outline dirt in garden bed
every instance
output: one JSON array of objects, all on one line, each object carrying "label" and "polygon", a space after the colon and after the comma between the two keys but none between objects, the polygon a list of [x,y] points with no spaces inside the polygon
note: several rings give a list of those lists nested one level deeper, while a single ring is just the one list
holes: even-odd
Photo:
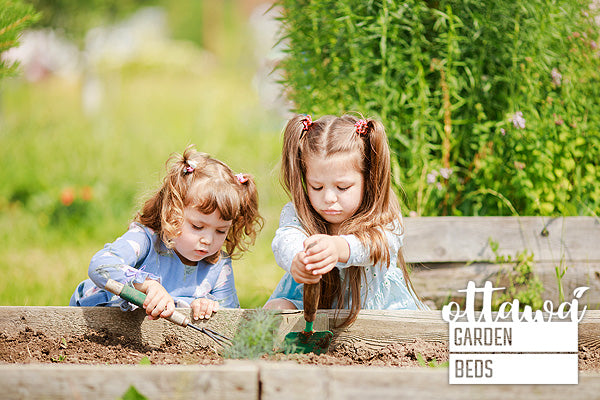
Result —
[{"label": "dirt in garden bed", "polygon": [[[142,364],[147,363],[158,364],[209,365],[222,364],[224,360],[211,348],[202,348],[192,351],[182,347],[176,337],[167,338],[165,345],[158,347],[143,345],[124,336],[112,334],[104,331],[90,333],[84,336],[58,339],[49,338],[42,332],[37,332],[28,328],[13,337],[0,332],[0,364],[15,363],[58,363],[81,364]],[[331,348],[327,354],[318,355],[312,354],[301,354],[288,355],[280,354],[264,358],[271,360],[291,360],[303,364],[326,365],[366,365],[392,367],[408,367],[444,365],[448,360],[447,344],[442,342],[427,342],[419,339],[410,342],[393,344],[377,350],[369,349],[359,345],[342,344]],[[579,348],[579,370],[600,370],[600,350],[583,347]]]}]

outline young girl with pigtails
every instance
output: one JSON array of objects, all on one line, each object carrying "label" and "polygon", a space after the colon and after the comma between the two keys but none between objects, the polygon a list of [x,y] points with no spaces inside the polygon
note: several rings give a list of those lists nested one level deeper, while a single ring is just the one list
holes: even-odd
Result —
[{"label": "young girl with pigtails", "polygon": [[282,210],[279,226],[272,244],[276,262],[286,273],[265,305],[269,309],[303,309],[303,284],[320,284],[318,308],[350,309],[349,315],[340,326],[345,326],[353,322],[361,309],[397,310],[402,309],[427,309],[413,290],[402,254],[403,228],[399,204],[391,186],[390,153],[384,128],[380,122],[372,119],[359,119],[348,114],[340,117],[325,116],[313,122],[310,116],[297,115],[288,122],[284,131],[281,173],[282,184],[292,199]]},{"label": "young girl with pigtails", "polygon": [[237,253],[244,252],[254,241],[262,225],[262,219],[258,212],[258,194],[253,178],[247,174],[234,174],[227,165],[189,146],[182,155],[174,154],[167,160],[167,174],[159,190],[145,202],[126,233],[94,255],[88,269],[89,279],[80,283],[69,301],[71,306],[119,306],[125,311],[136,307],[105,290],[107,280],[112,279],[140,290],[147,295],[144,304],[145,311],[150,319],[169,318],[176,307],[190,307],[194,319],[208,318],[221,307],[234,308],[239,307],[231,262]]}]

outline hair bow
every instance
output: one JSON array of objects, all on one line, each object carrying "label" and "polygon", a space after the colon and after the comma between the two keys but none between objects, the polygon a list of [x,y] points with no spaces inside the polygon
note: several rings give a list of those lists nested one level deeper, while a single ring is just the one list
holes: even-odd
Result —
[{"label": "hair bow", "polygon": [[357,134],[361,135],[366,135],[367,133],[368,127],[368,123],[366,120],[362,119],[359,119],[354,125],[356,129]]},{"label": "hair bow", "polygon": [[241,185],[242,184],[247,183],[248,179],[243,173],[239,173],[235,175],[235,176]]},{"label": "hair bow", "polygon": [[184,168],[185,174],[191,173],[194,172],[195,168],[197,167],[197,163],[195,161],[191,160],[186,160],[185,163],[186,164]]},{"label": "hair bow", "polygon": [[301,131],[308,131],[308,130],[313,123],[312,119],[310,115],[306,115],[302,122],[304,126],[303,130]]}]

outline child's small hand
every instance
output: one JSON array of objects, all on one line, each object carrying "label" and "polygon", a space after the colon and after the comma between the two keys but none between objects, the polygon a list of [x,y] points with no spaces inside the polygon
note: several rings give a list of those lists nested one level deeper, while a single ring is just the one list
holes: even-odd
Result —
[{"label": "child's small hand", "polygon": [[212,315],[213,312],[217,312],[219,308],[219,302],[215,301],[205,298],[198,298],[191,302],[191,307],[193,312],[193,316],[194,320],[203,319],[209,319]]},{"label": "child's small hand", "polygon": [[142,284],[136,283],[134,285],[137,289],[145,293],[146,297],[143,306],[149,319],[154,320],[161,318],[161,317],[166,318],[170,317],[173,313],[175,309],[174,301],[164,287],[158,282],[147,278]]},{"label": "child's small hand", "polygon": [[323,234],[311,235],[304,243],[306,256],[304,258],[306,270],[313,275],[322,275],[332,270],[338,261],[344,262],[348,260],[349,254],[349,247],[346,241],[342,238],[338,236],[332,236]]},{"label": "child's small hand", "polygon": [[309,284],[318,283],[321,278],[321,275],[315,275],[310,271],[306,269],[305,256],[306,256],[303,251],[296,254],[292,261],[290,273],[294,279],[297,283]]}]

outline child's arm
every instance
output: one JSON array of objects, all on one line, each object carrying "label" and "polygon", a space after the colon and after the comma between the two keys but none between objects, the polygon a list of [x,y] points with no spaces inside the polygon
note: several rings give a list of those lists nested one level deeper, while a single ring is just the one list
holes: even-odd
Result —
[{"label": "child's arm", "polygon": [[[352,266],[368,266],[373,264],[370,253],[370,248],[368,245],[364,245],[355,235],[340,235],[348,244],[350,250],[350,254],[347,261],[340,260],[336,266],[339,268],[346,268]],[[384,229],[384,233],[387,239],[391,258],[394,259],[399,250],[403,246],[404,230],[401,223],[402,220],[400,215],[399,219],[395,220],[392,224]]]},{"label": "child's arm", "polygon": [[240,307],[235,286],[233,271],[231,263],[231,259],[228,257],[223,259],[215,265],[221,265],[220,271],[212,290],[204,297],[193,300],[191,304],[194,319],[204,318],[209,319],[213,312],[217,312],[220,307],[231,308],[238,308]]},{"label": "child's arm", "polygon": [[[162,297],[158,288],[150,290],[155,283],[166,292],[160,283],[160,277],[144,270],[146,266],[140,265],[147,255],[153,245],[151,239],[141,225],[132,222],[127,232],[112,243],[106,244],[103,249],[96,253],[91,260],[88,271],[89,276],[99,289],[103,289],[108,279],[112,279],[127,285],[133,286],[147,294],[147,304],[152,304],[148,314],[154,319],[153,312]],[[132,305],[123,299],[120,304],[121,308],[125,310],[132,309]]]},{"label": "child's arm", "polygon": [[291,272],[293,261],[299,253],[304,251],[304,242],[308,237],[299,221],[292,203],[287,203],[283,208],[281,213],[279,225],[272,243],[272,250],[277,264],[288,273]]},{"label": "child's arm", "polygon": [[322,275],[330,271],[339,263],[347,262],[350,255],[350,249],[347,241],[340,236],[320,234],[311,236],[305,240],[306,255],[304,258],[305,269],[312,275]]}]

